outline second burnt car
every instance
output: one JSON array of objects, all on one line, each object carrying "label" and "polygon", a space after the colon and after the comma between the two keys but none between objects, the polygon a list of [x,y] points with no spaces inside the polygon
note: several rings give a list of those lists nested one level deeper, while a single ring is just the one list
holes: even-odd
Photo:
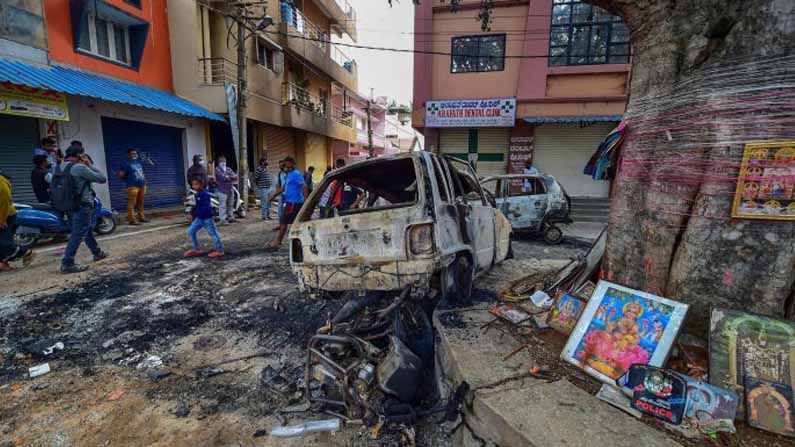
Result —
[{"label": "second burnt car", "polygon": [[291,265],[302,290],[316,297],[350,296],[347,302],[309,342],[305,385],[308,401],[346,420],[358,420],[373,428],[389,423],[409,423],[424,415],[445,410],[454,417],[464,391],[460,389],[441,405],[434,375],[434,333],[431,325],[433,309],[439,300],[468,301],[475,276],[506,259],[510,252],[511,224],[481,186],[471,167],[466,162],[422,151],[360,162],[331,172],[307,199],[289,233]]}]

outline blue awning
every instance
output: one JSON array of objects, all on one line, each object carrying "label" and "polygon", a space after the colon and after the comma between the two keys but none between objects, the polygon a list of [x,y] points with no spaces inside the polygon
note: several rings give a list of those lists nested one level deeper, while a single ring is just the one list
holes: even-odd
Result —
[{"label": "blue awning", "polygon": [[10,82],[36,88],[46,88],[71,95],[82,96],[189,116],[219,121],[224,121],[223,117],[188,101],[163,91],[58,65],[48,66],[38,66],[15,61],[0,59],[0,82]]},{"label": "blue awning", "polygon": [[522,118],[526,123],[533,124],[555,124],[578,123],[612,122],[621,122],[623,117],[620,115],[600,115],[598,116],[571,116],[551,117],[547,116],[543,117],[528,117]]}]

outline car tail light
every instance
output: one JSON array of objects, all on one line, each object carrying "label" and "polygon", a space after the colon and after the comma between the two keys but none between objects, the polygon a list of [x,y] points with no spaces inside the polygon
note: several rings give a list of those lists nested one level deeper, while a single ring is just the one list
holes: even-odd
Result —
[{"label": "car tail light", "polygon": [[303,250],[301,241],[297,238],[291,240],[291,258],[292,262],[299,263],[303,263]]},{"label": "car tail light", "polygon": [[409,245],[411,253],[417,255],[430,253],[434,249],[433,238],[433,224],[423,224],[411,227],[409,233]]}]

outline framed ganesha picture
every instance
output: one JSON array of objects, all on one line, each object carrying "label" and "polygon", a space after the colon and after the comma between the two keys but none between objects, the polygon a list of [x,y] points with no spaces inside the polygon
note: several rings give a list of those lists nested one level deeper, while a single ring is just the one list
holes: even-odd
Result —
[{"label": "framed ganesha picture", "polygon": [[591,375],[607,383],[613,383],[634,364],[644,364],[659,367],[664,365],[681,327],[688,309],[688,305],[605,281],[599,282],[569,338],[561,356],[566,361],[582,368]]},{"label": "framed ganesha picture", "polygon": [[795,220],[795,141],[782,142],[748,143],[745,147],[732,209],[732,218],[779,220]]}]

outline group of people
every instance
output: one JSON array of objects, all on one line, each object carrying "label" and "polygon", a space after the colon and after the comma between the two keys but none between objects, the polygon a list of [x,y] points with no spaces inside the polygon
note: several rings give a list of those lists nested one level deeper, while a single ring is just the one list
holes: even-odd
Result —
[{"label": "group of people", "polygon": [[[73,141],[65,153],[58,148],[54,138],[43,138],[41,146],[34,151],[34,168],[31,174],[31,180],[37,200],[42,203],[52,203],[55,185],[68,185],[75,198],[76,205],[65,213],[71,227],[70,237],[62,257],[60,269],[62,273],[84,272],[88,266],[75,264],[75,255],[80,245],[85,242],[96,262],[108,257],[94,237],[93,228],[96,224],[94,184],[104,184],[109,180],[92,162],[81,142]],[[234,212],[237,204],[232,190],[240,178],[221,156],[211,176],[201,155],[195,155],[186,177],[191,189],[188,198],[191,223],[188,232],[192,246],[184,255],[188,257],[203,255],[197,235],[203,228],[210,236],[215,247],[207,256],[214,258],[224,256],[224,248],[216,224],[216,207],[221,226],[235,222]],[[313,176],[315,168],[310,166],[303,174],[296,167],[296,160],[290,156],[280,161],[278,177],[274,182],[268,169],[268,160],[264,156],[255,170],[254,177],[261,206],[261,219],[271,220],[271,203],[278,198],[279,236],[267,245],[274,250],[281,247],[288,228],[295,220],[306,198],[314,186]],[[34,256],[34,251],[16,246],[14,240],[16,210],[13,205],[11,182],[0,174],[0,271],[10,269],[9,262],[23,259],[25,264],[29,264]],[[115,174],[127,184],[127,221],[131,226],[148,222],[144,213],[144,199],[147,189],[145,168],[136,149],[128,149],[126,159]],[[324,215],[334,207],[353,206],[358,194],[347,185],[337,188],[333,183],[321,200],[321,208]],[[339,168],[346,164],[338,159],[334,167]]]}]

